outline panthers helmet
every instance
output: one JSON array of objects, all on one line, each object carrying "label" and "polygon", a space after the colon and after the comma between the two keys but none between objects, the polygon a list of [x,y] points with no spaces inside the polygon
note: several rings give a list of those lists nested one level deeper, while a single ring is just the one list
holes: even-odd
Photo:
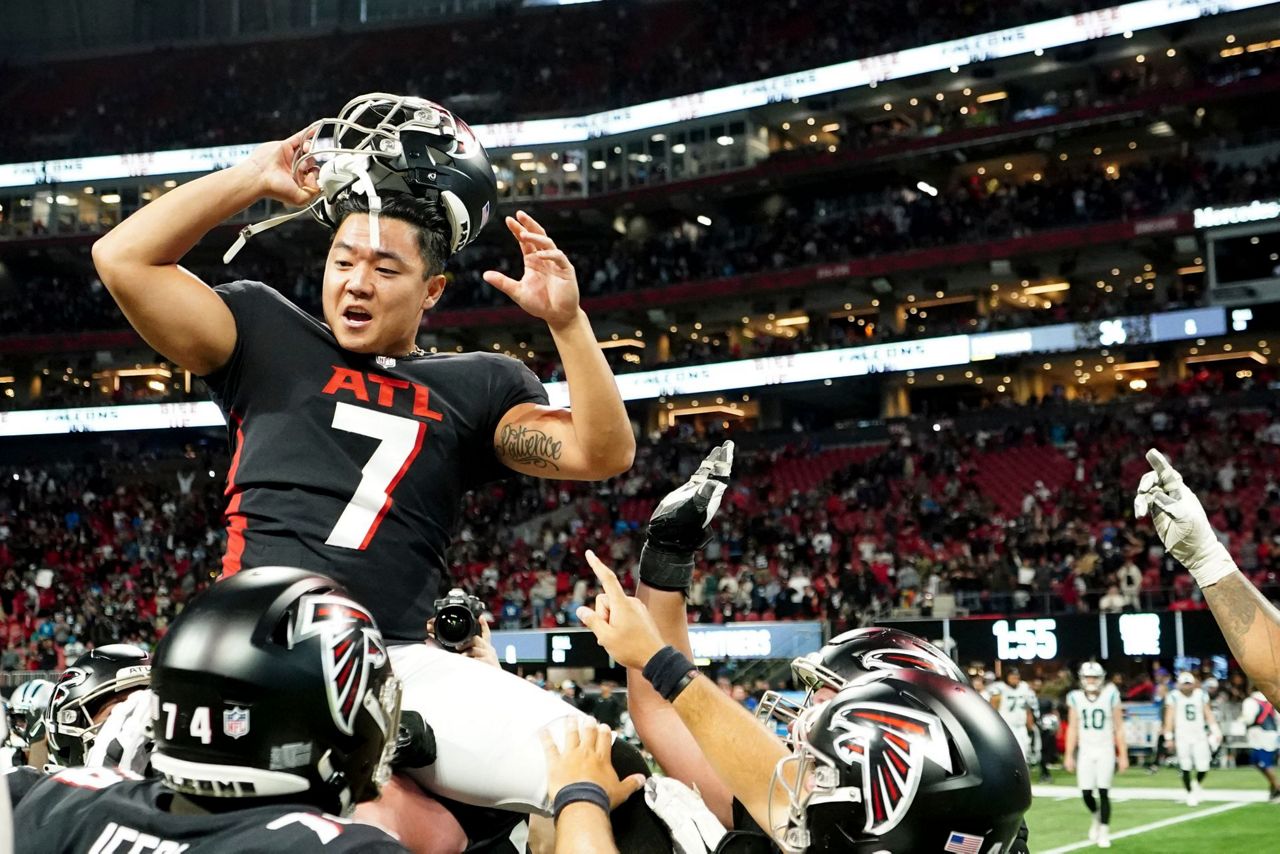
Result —
[{"label": "panthers helmet", "polygon": [[45,731],[44,718],[53,689],[53,683],[43,679],[36,679],[24,683],[15,689],[8,702],[8,721],[10,738],[20,741],[23,746],[32,744],[43,738]]},{"label": "panthers helmet", "polygon": [[832,639],[818,651],[792,660],[792,671],[796,681],[807,689],[805,701],[799,705],[776,692],[766,692],[756,712],[761,719],[770,718],[787,722],[794,720],[811,702],[815,694],[825,687],[838,692],[850,682],[871,673],[908,668],[929,671],[963,684],[969,683],[959,666],[938,647],[910,633],[893,628],[869,627],[847,631]]},{"label": "panthers helmet", "polygon": [[152,662],[146,650],[131,644],[111,644],[90,651],[80,656],[59,678],[53,689],[46,716],[47,733],[50,764],[66,767],[82,765],[103,721],[94,721],[101,711],[113,700],[136,689],[148,687]]},{"label": "panthers helmet", "polygon": [[[350,100],[335,117],[320,119],[309,126],[291,167],[296,178],[317,167],[320,196],[307,208],[317,220],[333,228],[337,203],[345,193],[358,192],[368,197],[371,242],[376,250],[379,245],[378,214],[383,193],[402,193],[438,201],[450,225],[449,248],[454,254],[476,239],[497,205],[497,182],[486,152],[469,126],[441,105],[422,98],[373,92]],[[223,258],[229,262],[252,234],[294,218],[300,211],[242,228],[241,236]]]},{"label": "panthers helmet", "polygon": [[1096,696],[1102,691],[1106,676],[1105,670],[1099,662],[1093,661],[1086,661],[1080,667],[1078,673],[1082,689],[1087,696]]},{"label": "panthers helmet", "polygon": [[152,679],[155,748],[150,762],[170,788],[196,798],[288,797],[335,814],[346,814],[358,803],[375,798],[387,779],[399,721],[400,685],[393,675],[385,643],[369,612],[332,579],[300,568],[266,567],[242,571],[213,585],[180,614],[157,649]]},{"label": "panthers helmet", "polygon": [[972,688],[927,670],[901,669],[867,676],[843,688],[834,699],[808,708],[796,724],[796,751],[779,763],[778,771],[788,802],[783,810],[776,795],[770,803],[770,821],[785,814],[784,847],[799,851],[852,852],[961,850],[954,845],[967,843],[965,850],[987,852],[1007,850],[1017,834],[1031,799],[1029,775],[1020,747],[995,710]]}]

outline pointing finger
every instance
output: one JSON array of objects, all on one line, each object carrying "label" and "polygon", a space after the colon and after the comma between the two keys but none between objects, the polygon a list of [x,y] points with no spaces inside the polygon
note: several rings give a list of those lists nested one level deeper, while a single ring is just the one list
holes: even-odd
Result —
[{"label": "pointing finger", "polygon": [[619,600],[625,599],[626,594],[615,573],[598,558],[593,551],[587,550],[585,555],[590,566],[604,589],[606,594]]},{"label": "pointing finger", "polygon": [[1166,490],[1181,484],[1183,480],[1181,475],[1172,465],[1164,454],[1155,449],[1150,449],[1146,455],[1146,459],[1160,479],[1161,483]]}]

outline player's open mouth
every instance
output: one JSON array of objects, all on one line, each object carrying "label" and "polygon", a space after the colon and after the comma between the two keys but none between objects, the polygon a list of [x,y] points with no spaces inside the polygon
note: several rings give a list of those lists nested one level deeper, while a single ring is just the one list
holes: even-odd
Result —
[{"label": "player's open mouth", "polygon": [[342,317],[345,324],[348,328],[357,329],[367,326],[372,320],[371,314],[363,309],[355,307],[350,307],[343,311]]}]

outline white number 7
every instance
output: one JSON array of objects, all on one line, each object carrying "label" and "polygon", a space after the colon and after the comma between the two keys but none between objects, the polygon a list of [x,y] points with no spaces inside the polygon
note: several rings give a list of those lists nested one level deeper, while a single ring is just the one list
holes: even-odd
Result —
[{"label": "white number 7", "polygon": [[332,425],[336,429],[382,440],[363,470],[361,480],[326,541],[326,545],[362,550],[367,546],[392,503],[391,494],[421,449],[426,429],[425,422],[337,402]]}]

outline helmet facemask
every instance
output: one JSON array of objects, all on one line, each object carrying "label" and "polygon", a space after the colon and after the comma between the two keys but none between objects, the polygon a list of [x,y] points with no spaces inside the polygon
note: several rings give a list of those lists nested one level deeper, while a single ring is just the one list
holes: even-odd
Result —
[{"label": "helmet facemask", "polygon": [[[380,247],[379,213],[382,206],[381,194],[398,192],[437,200],[450,225],[449,253],[460,251],[476,237],[487,222],[496,199],[496,184],[485,152],[467,124],[440,105],[422,98],[371,92],[349,101],[336,117],[317,120],[308,127],[292,162],[292,174],[300,186],[305,175],[316,169],[320,195],[305,209],[246,226],[223,258],[227,264],[251,236],[308,212],[323,225],[336,227],[335,210],[342,194],[356,192],[368,199],[371,244],[374,251]],[[478,193],[485,195],[484,201],[477,207]]]}]

